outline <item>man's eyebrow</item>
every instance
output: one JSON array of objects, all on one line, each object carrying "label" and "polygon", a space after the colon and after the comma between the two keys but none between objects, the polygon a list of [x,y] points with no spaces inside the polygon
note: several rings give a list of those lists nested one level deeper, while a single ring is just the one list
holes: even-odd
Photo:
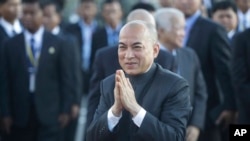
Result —
[{"label": "man's eyebrow", "polygon": [[119,42],[119,45],[123,45],[126,46],[126,44],[122,42]]},{"label": "man's eyebrow", "polygon": [[142,43],[140,42],[136,42],[131,45],[142,45]]},{"label": "man's eyebrow", "polygon": [[[136,42],[131,45],[133,46],[138,45],[142,45],[142,43],[140,42]],[[126,46],[126,44],[122,42],[119,42],[119,45],[123,45]]]}]

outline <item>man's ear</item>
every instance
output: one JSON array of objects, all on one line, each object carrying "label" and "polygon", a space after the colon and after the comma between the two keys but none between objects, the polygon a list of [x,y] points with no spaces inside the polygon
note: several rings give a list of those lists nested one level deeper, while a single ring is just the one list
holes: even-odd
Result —
[{"label": "man's ear", "polygon": [[153,46],[154,59],[155,58],[157,57],[159,53],[160,47],[158,43],[155,43]]}]

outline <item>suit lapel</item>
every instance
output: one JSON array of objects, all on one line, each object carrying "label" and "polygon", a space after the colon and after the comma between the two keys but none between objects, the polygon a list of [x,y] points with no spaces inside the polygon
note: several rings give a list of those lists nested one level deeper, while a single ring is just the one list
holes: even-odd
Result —
[{"label": "suit lapel", "polygon": [[8,37],[9,37],[4,29],[4,28],[1,24],[0,27],[0,32],[1,32],[3,36]]},{"label": "suit lapel", "polygon": [[25,73],[26,71],[25,75],[27,75],[27,78],[29,74],[27,70],[28,70],[29,64],[29,62],[26,51],[26,44],[25,40],[24,33],[20,33],[22,34],[16,36],[16,46],[15,44],[16,49],[16,53],[20,55],[13,55],[13,57],[16,56],[20,56],[16,59],[21,60],[21,63],[20,64],[16,64],[21,67],[24,71]]},{"label": "suit lapel", "polygon": [[38,67],[38,68],[42,66],[44,62],[44,58],[46,57],[46,51],[48,51],[49,45],[49,41],[50,39],[49,38],[50,36],[45,30],[43,34],[42,46],[39,59],[38,62],[39,60]]},{"label": "suit lapel", "polygon": [[194,44],[199,36],[198,34],[200,34],[201,26],[200,27],[201,23],[200,25],[201,16],[200,18],[199,16],[193,25],[190,31],[187,43],[186,45],[190,47],[194,48],[197,46],[195,45]]}]

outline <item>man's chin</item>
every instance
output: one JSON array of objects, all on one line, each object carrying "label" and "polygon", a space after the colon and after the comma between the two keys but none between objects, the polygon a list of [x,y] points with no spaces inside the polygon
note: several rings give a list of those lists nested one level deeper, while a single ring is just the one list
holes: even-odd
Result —
[{"label": "man's chin", "polygon": [[137,75],[138,74],[135,70],[127,69],[125,71],[126,74],[131,75]]}]

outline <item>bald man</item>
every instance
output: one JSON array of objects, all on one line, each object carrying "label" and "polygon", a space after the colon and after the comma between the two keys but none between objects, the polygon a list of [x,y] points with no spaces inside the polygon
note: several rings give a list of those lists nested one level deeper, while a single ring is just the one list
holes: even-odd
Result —
[{"label": "bald man", "polygon": [[122,28],[119,36],[118,59],[122,69],[117,70],[116,73],[105,78],[101,83],[101,98],[93,120],[87,131],[87,141],[111,141],[172,141],[176,140],[180,141],[184,141],[187,122],[189,116],[191,112],[190,100],[188,95],[189,89],[187,82],[184,79],[154,63],[154,58],[156,58],[160,49],[159,48],[156,29],[153,25],[142,21],[136,20],[128,23]]},{"label": "bald man", "polygon": [[[98,50],[95,56],[95,57],[92,70],[92,74],[90,82],[90,91],[88,95],[88,104],[87,109],[88,107],[87,118],[86,127],[88,127],[92,120],[97,107],[100,99],[100,81],[106,77],[114,73],[115,73],[116,70],[121,68],[118,61],[118,57],[117,53],[118,49],[116,44],[115,46],[104,47],[104,48]],[[127,19],[128,23],[130,21],[137,20],[141,20],[151,24],[155,26],[155,22],[154,17],[150,13],[145,10],[141,9],[138,9],[133,11],[128,15]],[[154,60],[161,65],[166,69],[173,71],[174,69],[174,59],[172,55],[160,49],[158,57]]]}]

